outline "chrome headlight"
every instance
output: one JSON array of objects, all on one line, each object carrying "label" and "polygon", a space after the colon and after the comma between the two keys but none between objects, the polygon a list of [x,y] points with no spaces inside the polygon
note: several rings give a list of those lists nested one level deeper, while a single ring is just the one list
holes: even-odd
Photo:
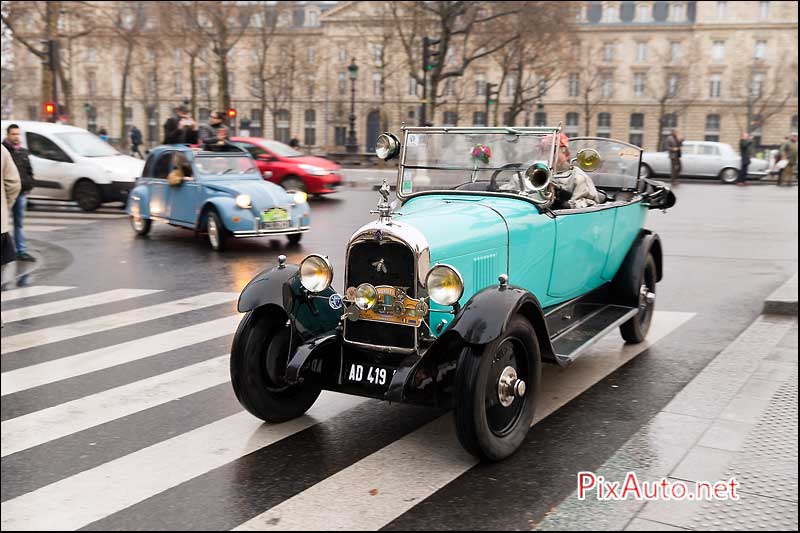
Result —
[{"label": "chrome headlight", "polygon": [[356,288],[355,303],[358,308],[365,311],[371,309],[377,303],[378,295],[375,287],[367,283],[363,283]]},{"label": "chrome headlight", "polygon": [[445,306],[450,306],[458,302],[463,294],[464,288],[463,279],[456,269],[447,265],[436,265],[427,274],[425,282],[430,299],[437,304]]},{"label": "chrome headlight", "polygon": [[237,196],[235,201],[237,206],[243,209],[247,209],[251,207],[251,197],[246,194],[241,194]]},{"label": "chrome headlight", "polygon": [[376,141],[376,146],[375,150],[377,157],[383,160],[389,160],[396,156],[400,150],[400,142],[395,136],[389,133],[382,133]]},{"label": "chrome headlight", "polygon": [[300,281],[303,287],[311,292],[316,293],[321,292],[330,286],[333,278],[333,269],[328,259],[319,255],[313,254],[306,257],[300,264]]}]

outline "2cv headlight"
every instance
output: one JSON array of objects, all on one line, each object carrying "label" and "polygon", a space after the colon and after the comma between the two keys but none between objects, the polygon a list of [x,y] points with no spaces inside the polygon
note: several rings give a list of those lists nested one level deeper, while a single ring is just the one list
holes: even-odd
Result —
[{"label": "2cv headlight", "polygon": [[461,276],[456,269],[447,265],[436,265],[429,271],[425,282],[430,299],[437,304],[445,306],[450,306],[458,302],[464,291],[464,284]]},{"label": "2cv headlight", "polygon": [[313,293],[317,293],[321,292],[330,286],[333,278],[333,269],[328,259],[319,255],[313,254],[308,256],[301,262],[300,269],[300,281],[303,287]]}]

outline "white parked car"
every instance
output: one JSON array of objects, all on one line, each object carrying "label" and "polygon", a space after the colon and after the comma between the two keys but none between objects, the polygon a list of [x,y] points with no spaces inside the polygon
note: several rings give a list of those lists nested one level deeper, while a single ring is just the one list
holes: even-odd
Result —
[{"label": "white parked car", "polygon": [[[718,142],[700,141],[683,141],[681,162],[682,168],[681,177],[718,178],[724,183],[734,183],[737,179],[740,167],[740,154],[728,144]],[[670,163],[667,151],[661,152],[643,152],[640,175],[644,177],[653,177],[657,176],[670,177]],[[762,159],[752,158],[747,172],[749,179],[760,179],[768,174],[768,162]]]},{"label": "white parked car", "polygon": [[2,130],[4,135],[9,124],[17,124],[21,130],[21,142],[29,152],[35,183],[30,197],[35,197],[76,201],[83,210],[90,211],[95,210],[103,203],[120,201],[125,202],[128,194],[141,174],[145,161],[122,154],[109,144],[87,130],[77,127],[46,122],[2,120]]}]

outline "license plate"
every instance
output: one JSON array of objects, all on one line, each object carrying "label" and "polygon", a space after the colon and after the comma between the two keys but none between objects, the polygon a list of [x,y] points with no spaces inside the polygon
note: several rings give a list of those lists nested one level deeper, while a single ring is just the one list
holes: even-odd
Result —
[{"label": "license plate", "polygon": [[285,229],[290,227],[291,221],[289,220],[283,220],[285,221],[263,222],[260,223],[260,229],[267,229],[271,230],[278,229]]},{"label": "license plate", "polygon": [[345,373],[344,378],[347,383],[359,384],[367,386],[385,388],[390,384],[396,370],[392,368],[356,363],[351,363]]},{"label": "license plate", "polygon": [[286,221],[290,220],[289,213],[285,209],[279,208],[273,208],[262,211],[261,216],[261,223],[270,223]]}]

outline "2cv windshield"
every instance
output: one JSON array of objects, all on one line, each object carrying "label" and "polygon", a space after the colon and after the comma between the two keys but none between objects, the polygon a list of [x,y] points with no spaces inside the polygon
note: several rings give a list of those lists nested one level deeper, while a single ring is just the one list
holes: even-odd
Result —
[{"label": "2cv windshield", "polygon": [[470,130],[407,130],[402,147],[400,196],[405,196],[418,192],[436,190],[461,190],[509,192],[514,193],[524,192],[526,187],[522,177],[526,168],[535,163],[543,163],[552,169],[554,153],[554,129],[483,129]]}]

